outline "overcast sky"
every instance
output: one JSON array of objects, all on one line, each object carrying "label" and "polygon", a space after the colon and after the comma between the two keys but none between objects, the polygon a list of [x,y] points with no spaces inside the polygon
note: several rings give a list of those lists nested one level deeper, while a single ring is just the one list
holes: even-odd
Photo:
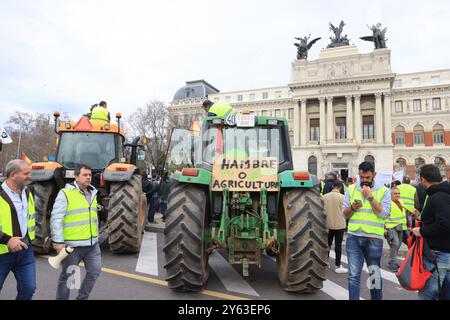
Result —
[{"label": "overcast sky", "polygon": [[331,34],[327,27],[330,21],[337,26],[342,18],[347,24],[344,31],[362,53],[373,51],[373,44],[358,39],[371,34],[366,25],[381,22],[388,27],[388,46],[392,51],[392,72],[403,73],[450,68],[450,0],[416,1],[365,1],[279,0],[275,1],[257,0],[192,0],[188,1],[112,0],[0,0],[0,127],[13,111],[44,112],[62,111],[76,117],[87,111],[90,105],[101,100],[106,100],[112,112],[122,111],[125,115],[153,98],[169,102],[177,90],[189,80],[204,79],[222,91],[228,91],[287,85],[290,80],[290,65],[296,56],[293,38],[310,34],[314,37],[323,37],[310,52],[310,59],[316,59],[321,49],[327,46]]}]

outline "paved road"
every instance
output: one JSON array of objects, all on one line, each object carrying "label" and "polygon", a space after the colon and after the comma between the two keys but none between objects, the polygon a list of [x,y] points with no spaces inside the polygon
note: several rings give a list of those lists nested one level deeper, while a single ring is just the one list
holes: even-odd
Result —
[{"label": "paved road", "polygon": [[[250,270],[251,280],[242,279],[240,268],[235,268],[226,263],[226,254],[222,252],[215,252],[210,258],[210,277],[206,287],[201,293],[178,293],[168,289],[165,281],[164,256],[162,250],[164,239],[161,233],[145,232],[140,254],[130,255],[113,255],[104,247],[102,255],[104,269],[91,295],[91,299],[110,300],[118,299],[133,300],[158,299],[170,300],[185,299],[285,299],[308,300],[348,300],[347,281],[347,275],[337,274],[330,270],[327,275],[327,280],[324,284],[324,288],[315,294],[296,294],[283,291],[278,284],[276,274],[276,263],[274,258],[263,255],[263,265],[261,269],[252,266]],[[53,269],[49,266],[45,257],[37,257],[37,289],[34,299],[54,299],[57,279],[59,271]],[[398,284],[393,273],[386,271],[386,257],[382,261],[384,298],[392,300],[417,300],[417,294],[403,290]],[[0,295],[0,299],[13,299],[16,293],[14,276],[10,274]],[[363,286],[362,293],[362,299],[370,299],[369,292],[365,285],[368,273],[363,271],[362,282]],[[334,251],[330,255],[330,265],[334,266]],[[346,268],[347,258],[344,254],[342,261]],[[73,290],[71,297],[74,298],[76,294]]]}]

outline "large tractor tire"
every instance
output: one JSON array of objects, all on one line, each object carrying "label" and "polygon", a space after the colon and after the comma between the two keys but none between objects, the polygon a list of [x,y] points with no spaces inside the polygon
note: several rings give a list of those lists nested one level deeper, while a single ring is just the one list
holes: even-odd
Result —
[{"label": "large tractor tire", "polygon": [[279,220],[281,228],[286,228],[286,241],[281,246],[279,255],[277,258],[278,276],[281,286],[287,291],[305,293],[313,293],[322,288],[328,265],[328,248],[327,237],[326,218],[323,207],[323,201],[317,188],[311,189],[291,189],[283,194],[282,204],[284,208],[284,214],[282,213]]},{"label": "large tractor tire", "polygon": [[36,213],[35,224],[35,239],[32,241],[34,252],[38,254],[48,254],[52,250],[51,243],[50,218],[53,207],[53,205],[57,195],[57,190],[56,185],[52,182],[34,182],[31,187],[33,189]]},{"label": "large tractor tire", "polygon": [[206,223],[205,214],[207,201],[205,191],[198,186],[194,185],[176,183],[172,186],[168,201],[168,207],[166,219],[165,236],[165,245],[163,249],[165,256],[166,263],[164,267],[167,273],[167,279],[169,288],[181,291],[200,291],[206,283],[209,275],[208,266],[208,255],[205,249],[204,238],[203,236]]},{"label": "large tractor tire", "polygon": [[111,253],[135,253],[139,252],[145,227],[147,212],[147,204],[145,195],[142,191],[142,177],[138,175],[133,175],[129,181],[111,184],[109,207],[108,214],[109,236],[108,240]]}]

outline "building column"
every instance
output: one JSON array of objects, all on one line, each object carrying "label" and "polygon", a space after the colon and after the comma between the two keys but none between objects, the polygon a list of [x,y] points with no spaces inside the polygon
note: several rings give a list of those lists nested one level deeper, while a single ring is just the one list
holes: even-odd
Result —
[{"label": "building column", "polygon": [[382,144],[383,142],[383,123],[382,102],[382,94],[380,93],[375,93],[376,102],[375,119],[376,126],[375,130],[376,138],[376,143],[378,144]]},{"label": "building column", "polygon": [[391,99],[391,94],[387,92],[385,93],[384,94],[384,112],[385,132],[385,144],[387,144],[391,145],[392,143],[392,123],[391,116],[392,112]]},{"label": "building column", "polygon": [[346,124],[346,137],[348,141],[353,142],[353,114],[352,97],[353,96],[350,95],[346,96],[347,107]]},{"label": "building column", "polygon": [[295,104],[294,109],[294,144],[295,146],[299,146],[300,144],[300,117],[299,102],[298,100]]},{"label": "building column", "polygon": [[333,97],[327,97],[327,118],[326,116],[327,121],[326,125],[327,129],[327,139],[330,143],[333,139],[334,141],[334,125],[333,106]]},{"label": "building column", "polygon": [[302,146],[306,146],[307,144],[307,117],[306,106],[307,100],[305,99],[301,99],[303,100],[300,100],[300,110],[301,115],[300,122],[300,134],[301,144]]},{"label": "building column", "polygon": [[320,107],[320,145],[325,145],[326,135],[326,118],[325,103],[325,98],[323,97],[319,97]]},{"label": "building column", "polygon": [[361,144],[362,136],[362,127],[361,108],[360,102],[361,100],[361,95],[356,95],[354,96],[355,100],[355,140],[358,145]]}]

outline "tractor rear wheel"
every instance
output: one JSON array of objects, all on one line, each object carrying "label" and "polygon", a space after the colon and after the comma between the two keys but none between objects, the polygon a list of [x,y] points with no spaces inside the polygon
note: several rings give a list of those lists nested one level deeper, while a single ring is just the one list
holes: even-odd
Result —
[{"label": "tractor rear wheel", "polygon": [[328,248],[327,237],[326,218],[323,207],[323,201],[317,188],[311,189],[293,189],[286,191],[283,195],[283,199],[284,215],[280,214],[280,227],[286,229],[286,241],[281,245],[279,257],[277,257],[278,277],[281,285],[287,291],[307,293],[312,293],[322,289],[328,265]]},{"label": "tractor rear wheel", "polygon": [[164,267],[167,273],[167,279],[169,288],[182,291],[201,291],[208,278],[208,254],[206,253],[203,234],[205,226],[206,194],[199,186],[179,183],[175,183],[172,187],[168,200],[168,208],[166,217],[165,238],[165,245],[163,249],[165,256],[166,263]]},{"label": "tractor rear wheel", "polygon": [[31,187],[33,189],[36,213],[35,224],[35,239],[32,241],[34,252],[38,254],[48,254],[52,250],[51,245],[50,218],[54,202],[57,195],[57,190],[56,185],[52,182],[34,182]]},{"label": "tractor rear wheel", "polygon": [[129,181],[111,184],[108,218],[109,232],[109,245],[111,253],[135,253],[139,252],[145,226],[147,211],[146,195],[142,192],[142,187],[141,176],[137,175],[133,175]]}]

